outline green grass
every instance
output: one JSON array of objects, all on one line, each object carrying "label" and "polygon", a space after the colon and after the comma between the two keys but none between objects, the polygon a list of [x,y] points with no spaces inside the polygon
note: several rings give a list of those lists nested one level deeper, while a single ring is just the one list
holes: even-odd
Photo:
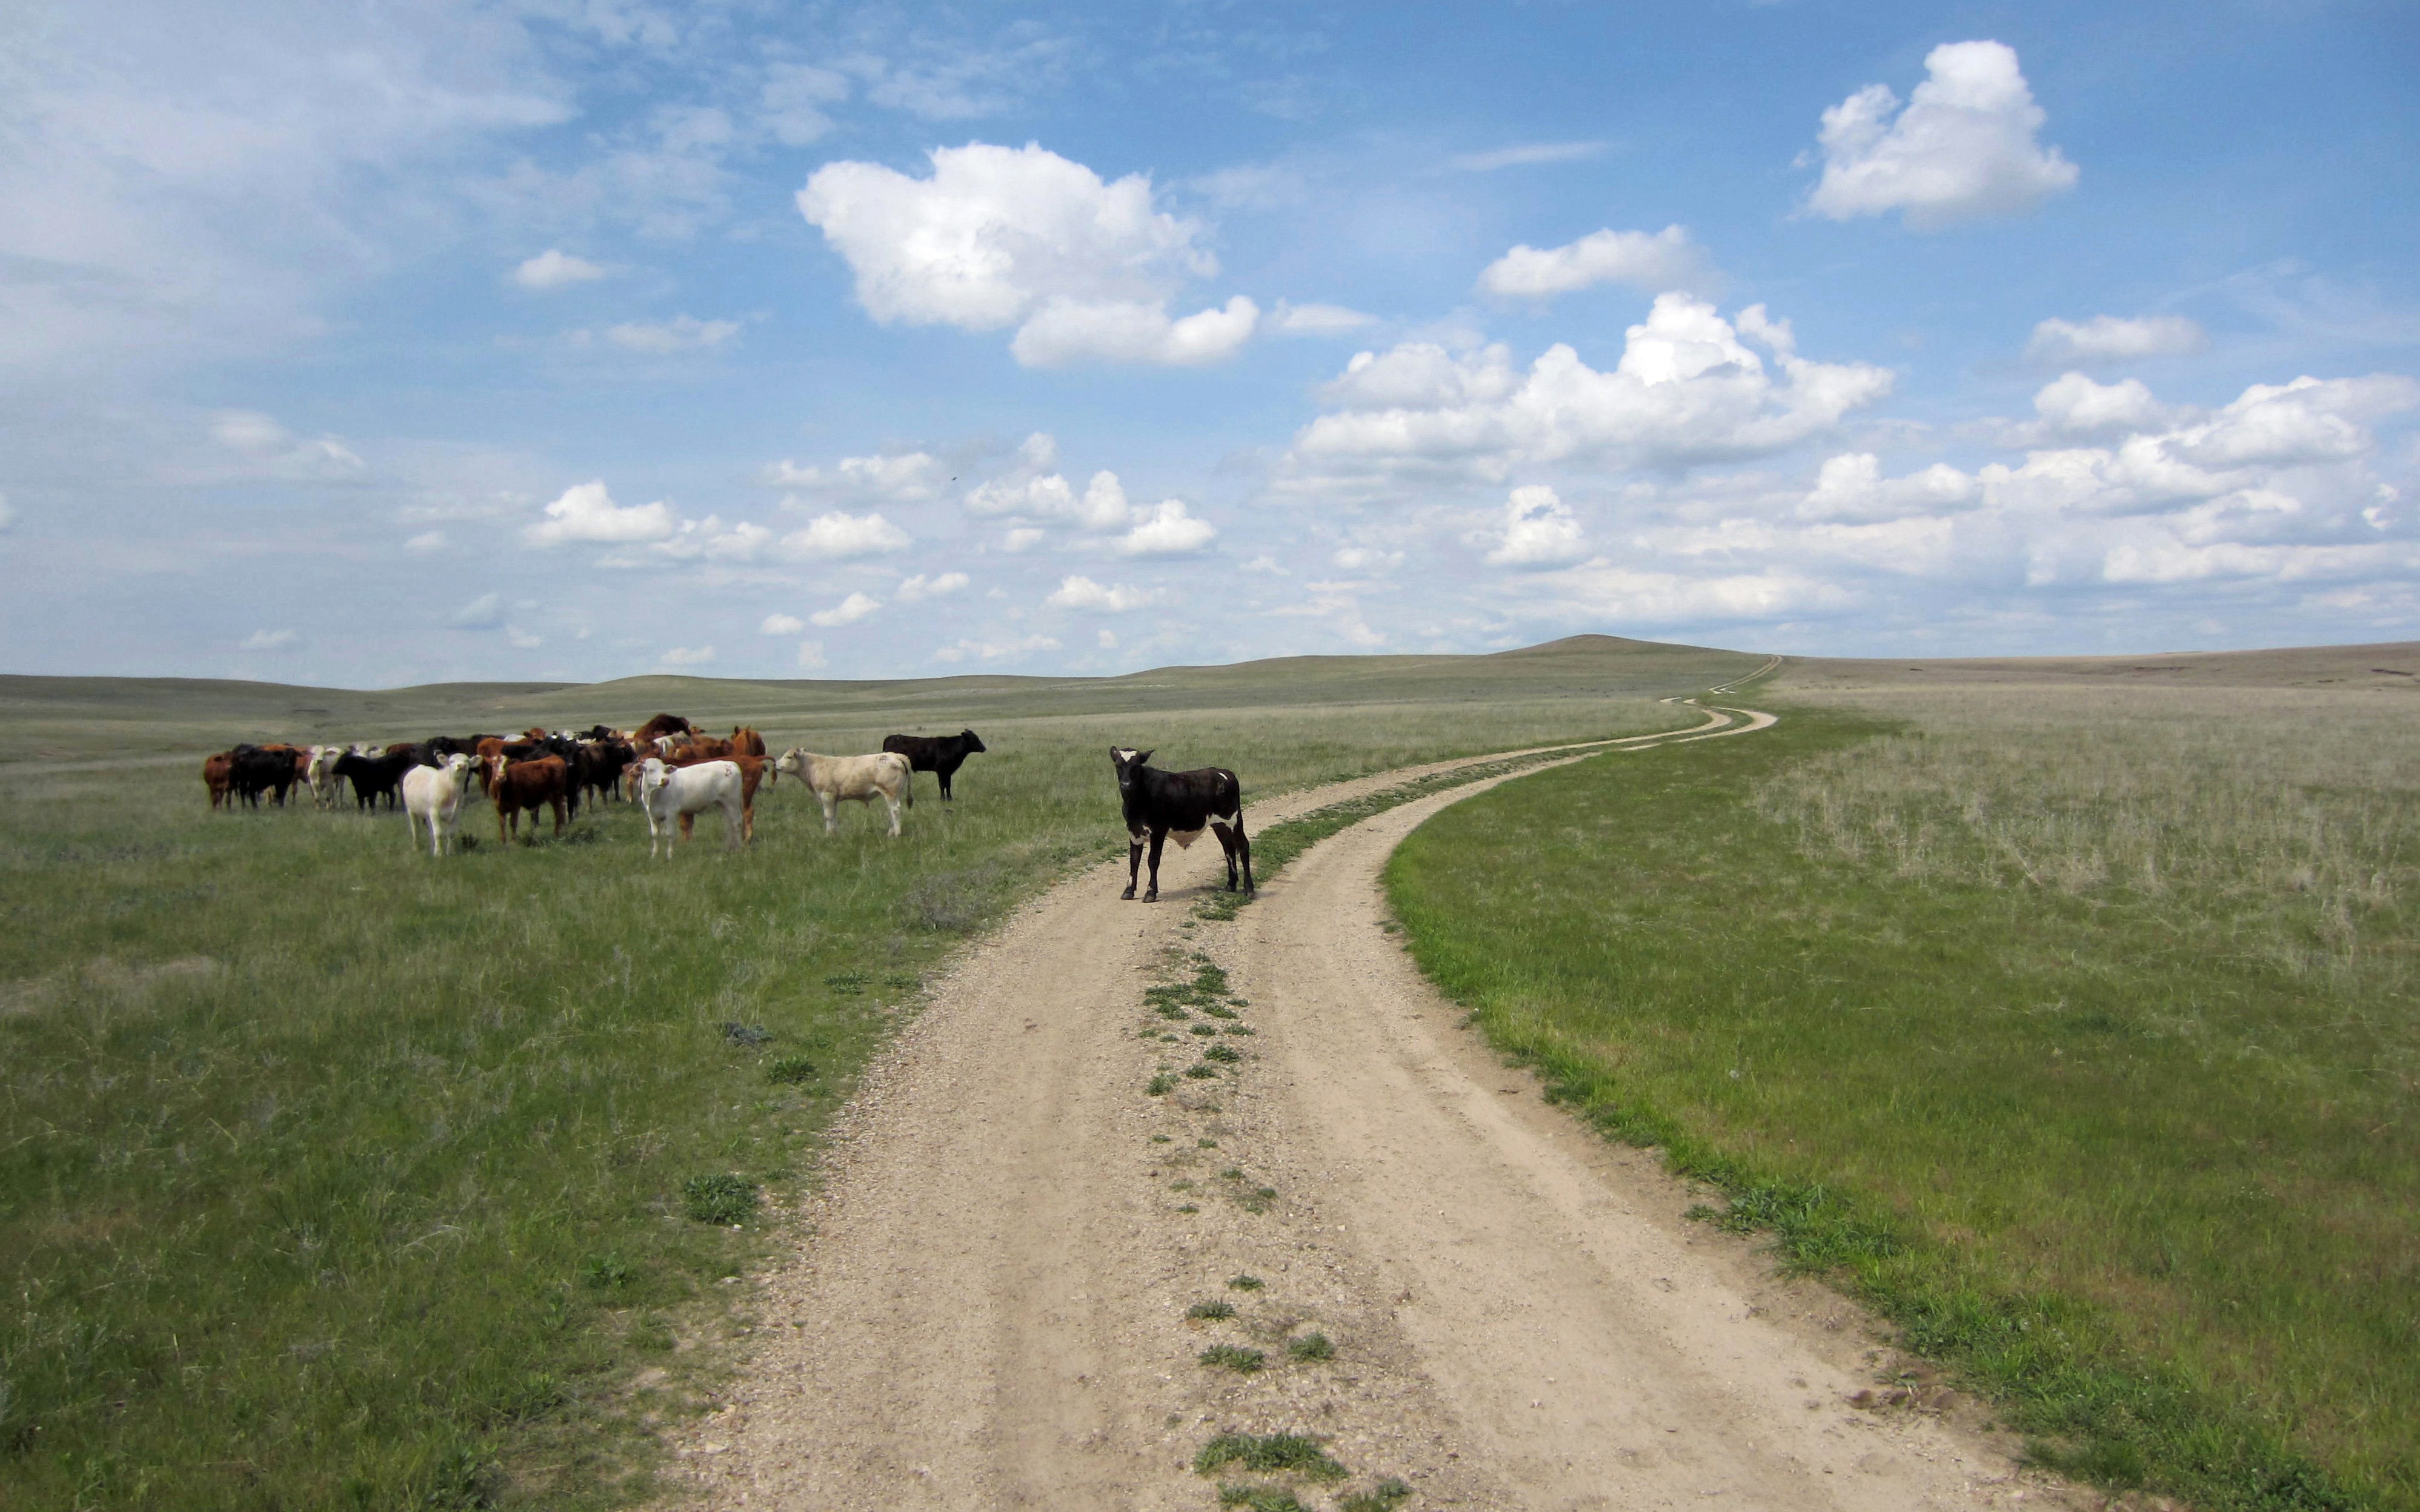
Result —
[{"label": "green grass", "polygon": [[[1724,1223],[1773,1231],[1787,1262],[1831,1276],[1898,1321],[1911,1348],[1948,1363],[2032,1438],[2042,1459],[2115,1485],[2141,1484],[2214,1508],[2420,1506],[2420,1022],[2411,992],[2420,757],[2405,704],[2335,704],[2330,721],[2300,703],[2215,695],[2184,734],[2146,716],[2159,702],[2131,690],[2089,708],[2002,710],[1934,691],[1894,706],[1903,721],[1804,708],[1768,733],[1606,758],[1521,779],[1443,811],[1397,851],[1387,882],[1419,961],[1502,1049],[1544,1071],[1555,1099],[1728,1194]],[[2331,865],[2297,888],[2294,828],[2319,828]],[[2114,840],[2136,850],[2180,859],[2153,872],[2110,859]],[[2125,738],[2098,726],[2131,713]]]},{"label": "green grass", "polygon": [[1222,1367],[1242,1374],[1255,1373],[1264,1367],[1266,1357],[1263,1351],[1233,1345],[1219,1344],[1203,1350],[1197,1359],[1204,1366]]},{"label": "green grass", "polygon": [[1367,1490],[1351,1494],[1340,1499],[1337,1504],[1338,1512],[1391,1512],[1414,1494],[1408,1484],[1396,1477],[1387,1477],[1377,1482]]},{"label": "green grass", "polygon": [[1233,1304],[1221,1299],[1213,1299],[1190,1304],[1185,1316],[1189,1319],[1200,1320],[1222,1320],[1235,1317],[1235,1310]]},{"label": "green grass", "polygon": [[[654,1421],[692,1409],[743,1320],[723,1280],[761,1261],[858,1071],[912,1004],[923,971],[1020,898],[1121,848],[1106,746],[1149,734],[1173,761],[1233,764],[1257,794],[1523,740],[1659,728],[1669,712],[1637,698],[1676,674],[1620,649],[1521,662],[1507,675],[1424,657],[1386,670],[1312,669],[1314,685],[1372,700],[1348,711],[1229,668],[1170,676],[1171,687],[989,679],[867,688],[641,680],[615,689],[489,688],[362,694],[271,687],[0,679],[0,750],[18,796],[0,832],[0,1504],[34,1506],[601,1505],[646,1496]],[[192,758],[240,736],[384,738],[647,715],[661,706],[830,750],[872,749],[885,729],[978,726],[993,749],[961,772],[954,806],[924,789],[897,842],[854,811],[832,839],[789,783],[762,796],[754,848],[723,857],[711,818],[675,862],[649,864],[635,811],[590,809],[566,839],[431,860],[408,849],[399,815],[207,812]],[[721,1176],[741,1184],[690,1217],[690,1181]],[[484,804],[465,816],[466,836],[493,826]]]},{"label": "green grass", "polygon": [[1316,1362],[1328,1360],[1334,1357],[1334,1346],[1325,1334],[1315,1332],[1288,1340],[1287,1347],[1288,1355],[1299,1362]]},{"label": "green grass", "polygon": [[1216,1436],[1197,1453],[1193,1467],[1198,1473],[1210,1474],[1223,1469],[1235,1468],[1261,1473],[1294,1473],[1316,1482],[1342,1480],[1351,1473],[1326,1454],[1321,1441],[1306,1435],[1285,1433],[1264,1435],[1230,1432]]}]

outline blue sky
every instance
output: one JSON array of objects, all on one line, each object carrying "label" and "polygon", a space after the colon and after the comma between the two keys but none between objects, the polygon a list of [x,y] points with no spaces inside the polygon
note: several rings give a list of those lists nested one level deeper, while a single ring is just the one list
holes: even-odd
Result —
[{"label": "blue sky", "polygon": [[387,685],[447,679],[1081,672],[1295,653],[1494,649],[1586,630],[1810,654],[1918,656],[2215,648],[2420,637],[2420,22],[2395,5],[1123,6],[1069,9],[548,1],[351,6],[248,4],[12,6],[0,27],[0,670]]}]

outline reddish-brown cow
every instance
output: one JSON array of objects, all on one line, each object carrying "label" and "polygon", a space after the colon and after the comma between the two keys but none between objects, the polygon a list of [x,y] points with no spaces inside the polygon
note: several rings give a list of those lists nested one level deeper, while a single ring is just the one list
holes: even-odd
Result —
[{"label": "reddish-brown cow", "polygon": [[233,763],[232,751],[224,751],[208,757],[203,764],[203,778],[209,792],[211,810],[218,810],[230,800]]},{"label": "reddish-brown cow", "polygon": [[497,810],[500,843],[508,844],[518,837],[518,819],[524,810],[535,815],[542,808],[552,808],[555,835],[560,836],[565,825],[567,765],[559,756],[517,760],[498,754],[491,760],[489,793]]},{"label": "reddish-brown cow", "polygon": [[[741,836],[743,842],[752,842],[753,802],[760,783],[771,771],[770,764],[760,758],[738,755],[707,756],[684,753],[666,762],[669,767],[679,768],[716,760],[730,761],[739,767],[742,784],[742,824]],[[685,813],[680,816],[682,839],[689,838],[693,814]]]}]

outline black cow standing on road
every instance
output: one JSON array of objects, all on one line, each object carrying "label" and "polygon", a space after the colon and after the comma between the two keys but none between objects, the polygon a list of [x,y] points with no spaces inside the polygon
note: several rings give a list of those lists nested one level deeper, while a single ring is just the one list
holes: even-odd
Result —
[{"label": "black cow standing on road", "polygon": [[970,728],[954,736],[924,737],[894,733],[884,738],[882,750],[908,757],[911,771],[931,771],[937,776],[941,799],[951,801],[953,776],[970,754],[985,752],[986,748]]},{"label": "black cow standing on road", "polygon": [[1125,821],[1130,836],[1129,883],[1121,899],[1133,900],[1146,838],[1149,843],[1150,885],[1142,901],[1156,901],[1157,874],[1164,841],[1171,836],[1185,849],[1207,827],[1217,834],[1226,856],[1228,891],[1236,891],[1239,861],[1243,892],[1254,892],[1249,841],[1242,823],[1239,780],[1233,771],[1215,767],[1179,773],[1158,771],[1146,765],[1154,751],[1112,747],[1110,750],[1121,794]]}]

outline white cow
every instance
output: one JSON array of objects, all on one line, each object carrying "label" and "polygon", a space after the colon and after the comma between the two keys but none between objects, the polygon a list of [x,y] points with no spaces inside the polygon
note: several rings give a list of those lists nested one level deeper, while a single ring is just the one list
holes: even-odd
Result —
[{"label": "white cow", "polygon": [[428,825],[432,856],[442,856],[445,841],[456,834],[475,767],[475,759],[468,753],[448,755],[442,767],[414,766],[403,775],[401,785],[404,808],[412,843],[418,845],[418,822],[425,819]]},{"label": "white cow", "polygon": [[775,761],[775,775],[789,774],[799,778],[815,793],[823,810],[828,834],[837,832],[837,803],[844,799],[869,803],[879,795],[889,807],[889,835],[899,837],[902,802],[908,790],[910,764],[908,757],[893,752],[846,757],[821,755],[793,747]]},{"label": "white cow", "polygon": [[656,854],[659,836],[664,858],[669,859],[675,845],[675,824],[680,838],[689,835],[694,814],[719,807],[723,814],[727,850],[740,846],[748,801],[740,764],[729,760],[705,762],[682,768],[669,768],[660,758],[650,756],[642,764],[638,786],[639,800],[645,813],[649,829],[651,859]]},{"label": "white cow", "polygon": [[335,793],[334,778],[335,764],[347,752],[343,745],[316,745],[308,748],[304,777],[318,807],[326,808],[333,802]]}]

